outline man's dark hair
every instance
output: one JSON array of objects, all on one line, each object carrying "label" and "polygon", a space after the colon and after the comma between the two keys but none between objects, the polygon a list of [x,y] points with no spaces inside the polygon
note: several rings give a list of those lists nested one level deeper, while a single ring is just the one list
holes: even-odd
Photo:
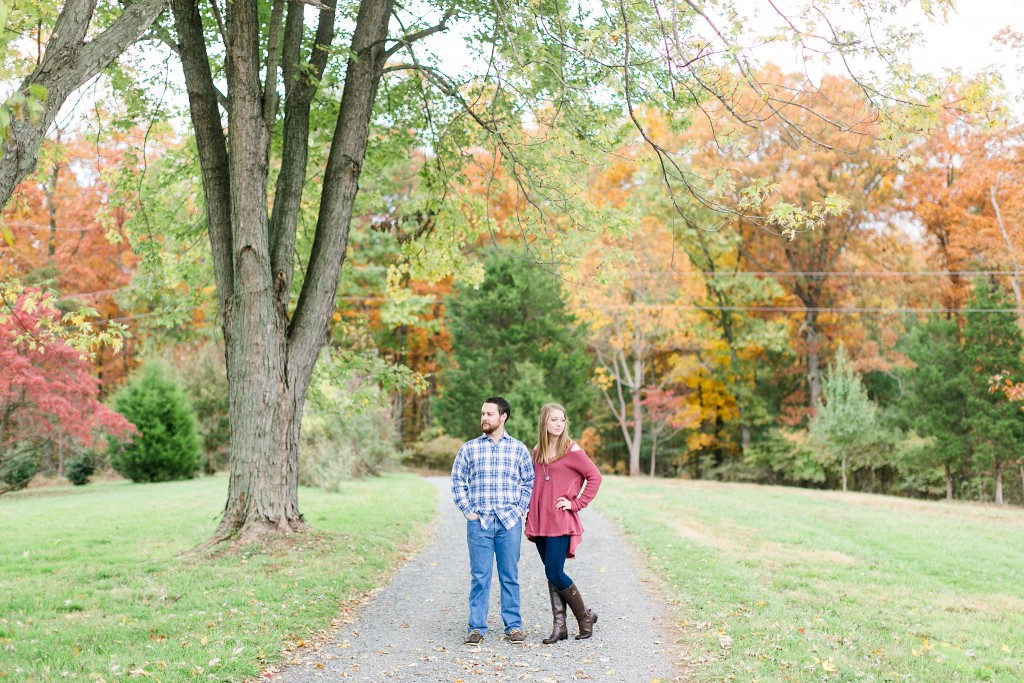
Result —
[{"label": "man's dark hair", "polygon": [[506,415],[506,423],[510,416],[510,405],[506,399],[499,396],[486,398],[484,402],[485,403],[495,404],[498,408],[499,415],[499,419],[502,413]]}]

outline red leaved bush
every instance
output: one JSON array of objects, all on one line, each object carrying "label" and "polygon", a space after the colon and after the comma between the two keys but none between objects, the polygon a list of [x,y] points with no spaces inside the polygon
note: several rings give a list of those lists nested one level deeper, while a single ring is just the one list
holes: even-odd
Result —
[{"label": "red leaved bush", "polygon": [[87,355],[72,346],[63,332],[61,313],[55,306],[52,296],[25,289],[12,303],[5,297],[0,306],[0,456],[14,444],[40,443],[64,435],[89,448],[106,434],[122,437],[128,436],[136,430],[125,418],[99,402],[99,384]]}]

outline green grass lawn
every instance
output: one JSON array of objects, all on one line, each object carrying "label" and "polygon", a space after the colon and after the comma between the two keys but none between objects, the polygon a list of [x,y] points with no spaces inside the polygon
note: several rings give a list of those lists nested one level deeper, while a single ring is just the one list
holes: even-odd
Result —
[{"label": "green grass lawn", "polygon": [[738,485],[608,477],[595,505],[618,521],[649,559],[651,568],[663,578],[684,632],[695,681],[909,681],[928,683],[955,681],[1024,681],[1024,513],[1021,509],[916,501],[879,496]]},{"label": "green grass lawn", "polygon": [[98,483],[84,487],[35,490],[0,498],[0,680],[43,681],[71,678],[100,683],[147,675],[162,681],[203,680],[241,680],[280,660],[288,649],[298,647],[351,608],[365,592],[378,586],[411,549],[422,544],[437,511],[434,486],[410,475],[391,475],[349,484],[338,495],[301,488],[300,507],[314,530],[268,552],[246,551],[213,559],[180,557],[212,534],[227,492],[226,476],[162,484]]}]

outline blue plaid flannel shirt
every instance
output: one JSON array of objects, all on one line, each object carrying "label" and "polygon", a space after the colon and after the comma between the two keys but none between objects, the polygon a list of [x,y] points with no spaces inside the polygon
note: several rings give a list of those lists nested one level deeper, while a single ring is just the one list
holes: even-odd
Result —
[{"label": "blue plaid flannel shirt", "polygon": [[498,519],[506,529],[512,529],[527,512],[534,482],[534,467],[530,453],[524,444],[505,433],[496,443],[486,434],[463,444],[454,461],[451,478],[452,484],[451,488],[456,506],[466,517],[475,512],[480,516],[482,528],[487,528],[492,515]]}]

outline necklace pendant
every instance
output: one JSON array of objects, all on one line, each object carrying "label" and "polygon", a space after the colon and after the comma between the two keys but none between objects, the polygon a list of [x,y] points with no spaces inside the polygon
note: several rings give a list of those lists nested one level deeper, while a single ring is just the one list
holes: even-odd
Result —
[{"label": "necklace pendant", "polygon": [[546,473],[545,474],[545,478],[544,476],[545,481],[549,481],[550,480],[550,476]]}]

